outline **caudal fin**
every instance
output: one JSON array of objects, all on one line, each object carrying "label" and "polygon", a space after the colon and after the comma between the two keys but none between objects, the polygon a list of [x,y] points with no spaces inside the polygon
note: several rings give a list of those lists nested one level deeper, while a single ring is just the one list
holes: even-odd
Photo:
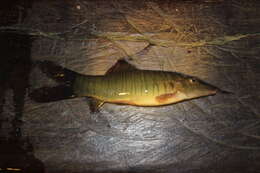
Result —
[{"label": "caudal fin", "polygon": [[76,97],[73,91],[73,84],[75,80],[78,73],[72,71],[61,66],[57,65],[50,61],[41,61],[37,62],[37,64],[40,68],[42,72],[46,74],[49,77],[55,80],[59,83],[61,83],[57,86],[53,87],[44,87],[33,90],[29,95],[30,98],[37,102],[48,102],[57,101],[65,99],[68,99]]},{"label": "caudal fin", "polygon": [[43,103],[46,102],[50,102],[62,100],[67,99],[74,98],[75,96],[73,92],[72,87],[65,85],[59,85],[55,87],[44,87],[33,90],[29,95],[29,97],[33,99],[34,101]]},{"label": "caudal fin", "polygon": [[37,63],[43,73],[44,73],[49,77],[57,81],[58,82],[69,83],[73,83],[77,75],[77,73],[61,66],[54,63],[50,61],[38,61]]}]

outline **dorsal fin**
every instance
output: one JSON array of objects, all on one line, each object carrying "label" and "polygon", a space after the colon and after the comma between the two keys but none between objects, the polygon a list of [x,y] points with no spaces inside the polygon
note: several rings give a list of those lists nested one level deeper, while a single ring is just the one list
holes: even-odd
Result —
[{"label": "dorsal fin", "polygon": [[126,61],[123,59],[121,59],[117,61],[106,73],[106,74],[118,72],[123,71],[131,71],[136,70],[138,69],[134,66],[130,64]]}]

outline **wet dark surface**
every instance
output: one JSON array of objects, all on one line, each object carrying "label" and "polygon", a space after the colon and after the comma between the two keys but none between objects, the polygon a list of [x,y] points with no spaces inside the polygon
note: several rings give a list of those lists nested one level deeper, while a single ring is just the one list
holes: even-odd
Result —
[{"label": "wet dark surface", "polygon": [[[0,100],[1,125],[0,168],[20,168],[29,172],[169,172],[191,173],[196,172],[223,173],[235,172],[242,173],[257,173],[260,169],[260,110],[259,106],[260,84],[259,33],[260,3],[256,1],[230,1],[226,2],[221,0],[203,1],[145,1],[141,3],[130,1],[119,2],[115,1],[74,1],[66,0],[62,3],[51,1],[37,1],[32,4],[25,0],[3,6],[0,15],[3,20],[1,26],[15,26],[16,30],[5,32],[0,29],[0,50],[1,54],[0,67]],[[232,95],[220,94],[164,107],[150,108],[105,104],[98,114],[91,114],[85,98],[74,99],[42,104],[34,101],[28,97],[28,93],[34,89],[43,86],[56,86],[55,82],[42,73],[33,63],[38,60],[48,60],[83,74],[104,74],[116,61],[123,57],[140,69],[174,71],[198,77],[224,90],[233,91]],[[25,32],[24,28],[31,28]]]},{"label": "wet dark surface", "polygon": [[[23,122],[22,120],[26,94],[29,87],[29,77],[31,66],[31,55],[32,37],[25,33],[17,34],[17,30],[1,30],[0,35],[0,51],[1,55],[0,58],[0,169],[4,172],[44,172],[44,166],[42,162],[34,157],[33,147],[29,138],[23,136],[22,129]],[[18,24],[24,20],[27,11],[30,6],[30,1],[6,1],[6,3],[1,1],[0,14],[1,18],[0,27]],[[13,107],[11,114],[3,110],[7,107]],[[7,93],[11,93],[9,97]]]},{"label": "wet dark surface", "polygon": [[15,115],[14,120],[12,120],[13,129],[12,136],[21,137],[21,132],[20,127],[22,122],[21,121],[25,99],[26,92],[29,87],[29,76],[31,65],[30,55],[31,47],[31,43],[32,41],[30,37],[31,36],[13,34],[9,33],[1,33],[0,37],[1,39],[0,48],[1,46],[1,68],[0,66],[1,72],[1,87],[0,92],[1,99],[0,112],[3,113],[3,106],[5,103],[5,94],[7,90],[13,90],[13,100]]}]

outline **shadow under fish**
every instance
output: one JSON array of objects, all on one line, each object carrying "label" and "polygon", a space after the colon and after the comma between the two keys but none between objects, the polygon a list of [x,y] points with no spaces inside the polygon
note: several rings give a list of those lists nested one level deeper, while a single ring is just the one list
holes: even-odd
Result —
[{"label": "shadow under fish", "polygon": [[37,102],[49,102],[78,97],[86,97],[90,98],[90,107],[91,111],[97,111],[105,103],[125,104],[139,106],[158,106],[167,105],[205,96],[214,95],[218,92],[225,93],[231,93],[222,90],[197,78],[175,72],[144,70],[138,69],[124,60],[120,60],[109,69],[105,75],[83,75],[65,68],[61,66],[57,65],[50,61],[41,61],[37,63],[42,71],[49,77],[62,84],[54,87],[44,87],[36,89],[30,93],[30,97]]}]

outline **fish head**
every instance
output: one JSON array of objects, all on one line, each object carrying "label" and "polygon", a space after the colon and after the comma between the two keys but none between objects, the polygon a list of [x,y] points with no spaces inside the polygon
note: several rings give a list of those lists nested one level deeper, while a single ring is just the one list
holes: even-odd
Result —
[{"label": "fish head", "polygon": [[185,99],[191,99],[206,96],[212,95],[216,94],[219,90],[218,88],[199,79],[192,77],[185,77],[179,82],[180,86],[178,87],[178,91],[182,93],[185,97]]}]

